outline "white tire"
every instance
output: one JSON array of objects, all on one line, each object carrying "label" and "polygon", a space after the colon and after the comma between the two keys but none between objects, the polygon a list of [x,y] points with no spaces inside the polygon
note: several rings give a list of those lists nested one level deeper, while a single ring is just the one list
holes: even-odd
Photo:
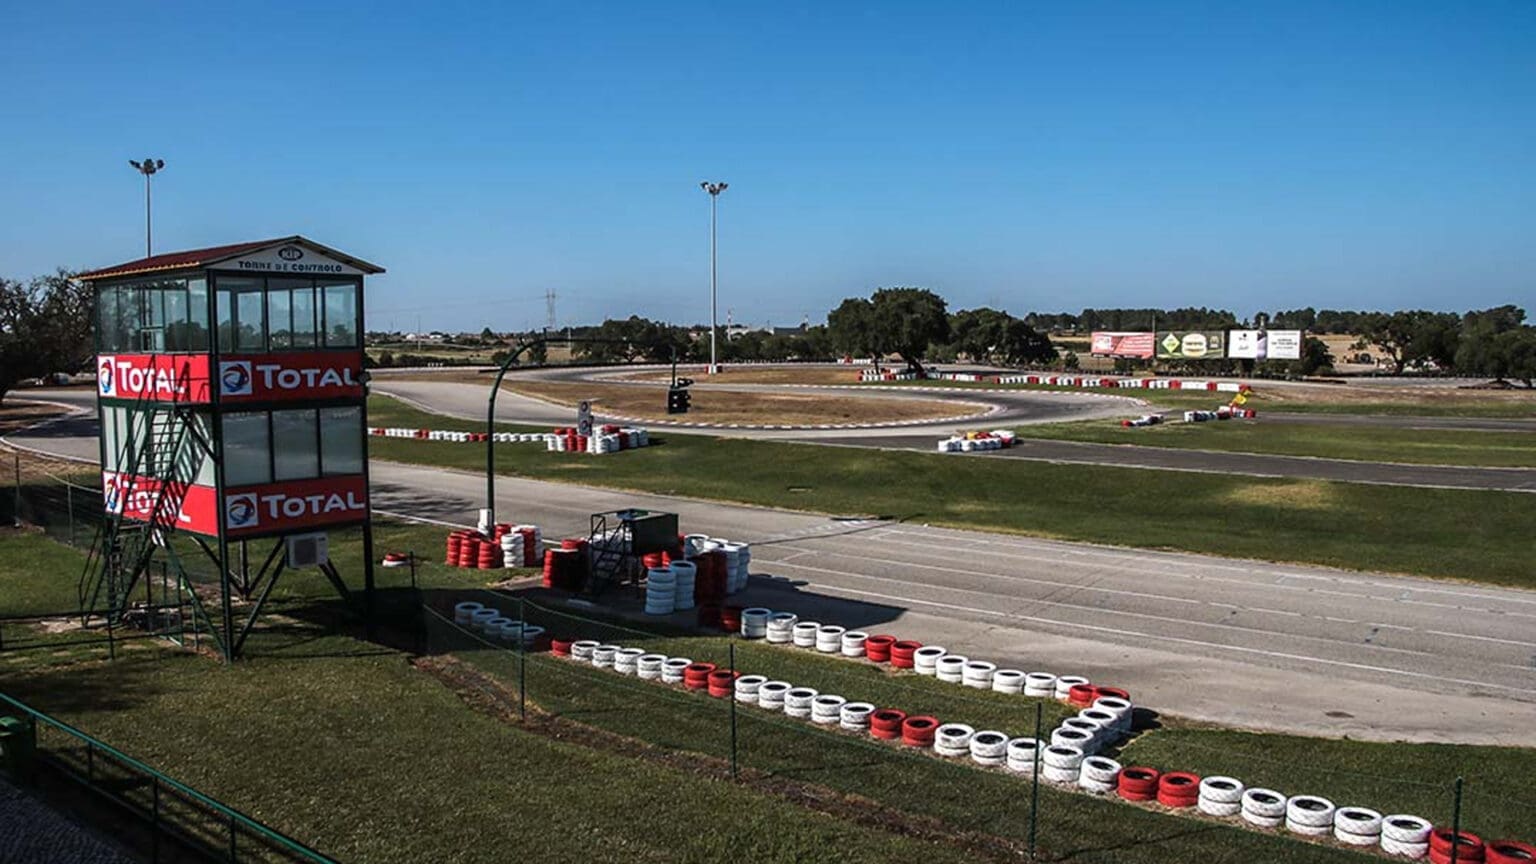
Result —
[{"label": "white tire", "polygon": [[1117,783],[1122,766],[1114,760],[1098,756],[1090,756],[1084,758],[1080,766],[1082,777],[1087,780],[1097,784],[1110,784],[1112,789]]},{"label": "white tire", "polygon": [[1240,802],[1218,802],[1200,797],[1197,801],[1197,808],[1201,812],[1211,816],[1228,817],[1240,814],[1242,810]]},{"label": "white tire", "polygon": [[1049,697],[1054,695],[1056,676],[1050,673],[1042,672],[1030,672],[1025,675],[1025,695],[1041,697]]},{"label": "white tire", "polygon": [[664,683],[673,684],[682,683],[685,676],[684,669],[693,663],[690,658],[672,657],[663,662],[661,672],[661,679]]},{"label": "white tire", "polygon": [[1382,830],[1383,814],[1368,808],[1347,806],[1338,808],[1334,814],[1333,824],[1336,829],[1355,835],[1368,835],[1379,836]]},{"label": "white tire", "polygon": [[842,728],[856,731],[867,730],[870,724],[870,717],[876,708],[872,703],[862,702],[850,702],[842,705],[840,710],[839,721]]},{"label": "white tire", "polygon": [[819,694],[816,689],[804,687],[792,687],[785,692],[783,701],[787,712],[792,709],[805,711],[804,716],[810,716],[812,703]]},{"label": "white tire", "polygon": [[1259,815],[1251,812],[1246,809],[1242,809],[1240,814],[1242,819],[1246,822],[1256,827],[1265,828],[1277,828],[1283,825],[1285,821],[1283,816],[1276,816],[1272,817]]},{"label": "white tire", "polygon": [[1021,773],[1032,774],[1042,754],[1037,740],[1033,738],[1022,737],[1010,739],[1007,743],[1006,750],[1007,766],[1009,770]]},{"label": "white tire", "polygon": [[1000,669],[993,673],[992,684],[992,689],[996,692],[1011,694],[1022,694],[1024,689],[1025,673],[1019,670],[1009,669]]},{"label": "white tire", "polygon": [[815,649],[821,653],[837,653],[841,652],[842,638],[847,629],[837,625],[823,625],[818,628],[815,640]]},{"label": "white tire", "polygon": [[599,643],[593,640],[581,640],[572,643],[571,650],[571,658],[590,661],[592,657],[593,650],[598,647]]},{"label": "white tire", "polygon": [[620,648],[615,645],[600,645],[592,650],[592,665],[599,668],[612,668],[614,665],[614,659],[615,655]]},{"label": "white tire", "polygon": [[947,654],[947,649],[941,646],[927,645],[915,650],[913,654],[914,671],[919,674],[932,676],[936,674],[936,668],[938,660]]},{"label": "white tire", "polygon": [[1044,766],[1065,769],[1072,769],[1075,773],[1080,766],[1085,756],[1082,750],[1074,746],[1052,744],[1041,751],[1041,761]]},{"label": "white tire", "polygon": [[1087,678],[1080,676],[1066,675],[1068,676],[1058,676],[1055,681],[1053,697],[1059,700],[1066,700],[1069,695],[1071,686],[1090,683]]},{"label": "white tire", "polygon": [[734,697],[737,701],[752,704],[757,703],[759,692],[763,684],[767,683],[766,677],[761,675],[745,675],[736,679],[734,683]]},{"label": "white tire", "polygon": [[1320,827],[1332,830],[1336,808],[1332,802],[1318,796],[1298,795],[1290,798],[1287,803],[1286,812],[1287,822],[1306,827]]},{"label": "white tire", "polygon": [[1045,781],[1065,785],[1076,785],[1080,774],[1078,767],[1064,768],[1047,765],[1042,767],[1040,775]]},{"label": "white tire", "polygon": [[1333,832],[1332,827],[1327,825],[1321,826],[1304,824],[1291,821],[1288,818],[1285,822],[1285,827],[1289,832],[1304,836],[1330,836]]},{"label": "white tire", "polygon": [[867,633],[860,631],[849,631],[842,634],[840,648],[843,656],[855,658],[865,656],[865,644],[868,637]]},{"label": "white tire", "polygon": [[800,622],[793,625],[792,634],[792,640],[795,647],[808,648],[816,648],[816,633],[820,625],[816,622]]},{"label": "white tire", "polygon": [[1391,839],[1397,843],[1410,845],[1427,843],[1433,826],[1427,821],[1416,816],[1404,814],[1394,814],[1383,817],[1381,832],[1384,840]]},{"label": "white tire", "polygon": [[1274,790],[1259,788],[1251,788],[1244,791],[1241,798],[1241,802],[1244,813],[1264,818],[1284,818],[1287,810],[1287,799],[1280,793]]},{"label": "white tire", "polygon": [[1087,753],[1097,749],[1094,737],[1090,734],[1080,730],[1063,727],[1055,730],[1051,733],[1051,744],[1055,746],[1072,747]]},{"label": "white tire", "polygon": [[1006,760],[1008,737],[999,731],[985,730],[973,734],[969,742],[970,755],[977,761],[988,760]]},{"label": "white tire", "polygon": [[1222,776],[1211,776],[1202,779],[1199,788],[1199,797],[1215,803],[1241,803],[1244,790],[1243,784],[1234,778]]},{"label": "white tire", "polygon": [[967,724],[957,723],[946,723],[939,726],[935,731],[934,745],[935,749],[945,755],[964,756],[969,755],[971,740],[976,730]]},{"label": "white tire", "polygon": [[962,670],[962,685],[976,689],[991,689],[993,678],[996,671],[996,665],[986,661],[977,661],[973,660],[964,664]]},{"label": "white tire", "polygon": [[1117,784],[1113,782],[1107,783],[1093,780],[1085,774],[1080,773],[1077,784],[1080,789],[1095,794],[1103,795],[1115,792],[1117,788]]},{"label": "white tire", "polygon": [[770,710],[780,710],[784,708],[786,694],[793,686],[787,682],[779,681],[770,681],[760,685],[757,695],[759,707]]},{"label": "white tire", "polygon": [[951,654],[939,658],[935,664],[935,674],[938,679],[950,683],[961,683],[963,679],[963,673],[964,667],[969,660],[966,656]]},{"label": "white tire", "polygon": [[1337,840],[1348,845],[1366,847],[1378,846],[1380,839],[1380,834],[1354,834],[1336,826],[1332,833]]},{"label": "white tire", "polygon": [[1381,849],[1389,855],[1412,859],[1421,859],[1427,856],[1429,847],[1427,842],[1412,843],[1393,839],[1384,834],[1381,838]]},{"label": "white tire", "polygon": [[811,717],[814,723],[821,725],[836,725],[840,723],[841,709],[847,700],[841,696],[829,694],[820,694],[813,699],[811,705]]}]

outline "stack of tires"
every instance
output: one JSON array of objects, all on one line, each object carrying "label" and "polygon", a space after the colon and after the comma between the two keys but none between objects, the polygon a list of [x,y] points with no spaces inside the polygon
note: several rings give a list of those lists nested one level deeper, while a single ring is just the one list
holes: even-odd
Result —
[{"label": "stack of tires", "polygon": [[819,694],[812,699],[811,706],[811,719],[813,723],[820,725],[840,725],[842,708],[848,701],[843,697],[830,694]]},{"label": "stack of tires", "polygon": [[766,638],[769,620],[773,613],[769,609],[761,607],[751,607],[742,610],[740,614],[740,635],[745,638],[754,639]]},{"label": "stack of tires", "polygon": [[1285,827],[1290,832],[1307,836],[1326,836],[1332,834],[1336,807],[1331,801],[1317,796],[1305,795],[1292,796],[1287,802]]},{"label": "stack of tires", "polygon": [[935,752],[942,756],[953,758],[962,758],[970,755],[970,744],[975,732],[974,728],[968,725],[960,723],[946,723],[938,727],[935,733],[934,748]]},{"label": "stack of tires", "polygon": [[1259,788],[1251,788],[1244,791],[1241,798],[1241,817],[1246,822],[1259,828],[1273,828],[1281,826],[1286,821],[1287,807],[1287,800],[1284,795],[1274,790]]},{"label": "stack of tires", "polygon": [[1417,859],[1423,858],[1429,854],[1429,840],[1433,829],[1429,822],[1414,816],[1400,814],[1387,816],[1382,820],[1380,845],[1383,851],[1391,855]]},{"label": "stack of tires", "polygon": [[969,750],[972,761],[985,766],[992,767],[1004,765],[1007,760],[1008,737],[1003,733],[992,730],[983,730],[975,733],[970,739]]},{"label": "stack of tires", "polygon": [[1208,815],[1222,817],[1238,816],[1242,809],[1242,798],[1245,788],[1241,782],[1233,778],[1220,776],[1205,777],[1200,784],[1197,805],[1199,811]]},{"label": "stack of tires", "polygon": [[677,583],[676,570],[669,568],[653,568],[647,569],[644,613],[650,615],[669,615],[676,610]]},{"label": "stack of tires", "polygon": [[765,628],[765,640],[772,644],[791,644],[793,640],[793,631],[798,621],[798,616],[793,613],[785,612],[775,612],[768,616]]},{"label": "stack of tires", "polygon": [[1117,761],[1100,756],[1086,756],[1081,764],[1078,784],[1080,788],[1093,793],[1103,795],[1117,791],[1119,777],[1122,767]]},{"label": "stack of tires", "polygon": [[1157,801],[1167,807],[1177,809],[1193,807],[1197,804],[1201,780],[1199,776],[1186,772],[1166,772],[1160,776],[1158,783]]},{"label": "stack of tires", "polygon": [[1348,806],[1339,808],[1335,811],[1333,825],[1333,836],[1338,840],[1348,845],[1362,847],[1380,846],[1383,817],[1381,813],[1368,808]]},{"label": "stack of tires", "polygon": [[1076,785],[1079,779],[1082,763],[1085,755],[1081,749],[1073,746],[1053,744],[1043,749],[1041,756],[1041,776],[1043,780],[1062,785]]}]

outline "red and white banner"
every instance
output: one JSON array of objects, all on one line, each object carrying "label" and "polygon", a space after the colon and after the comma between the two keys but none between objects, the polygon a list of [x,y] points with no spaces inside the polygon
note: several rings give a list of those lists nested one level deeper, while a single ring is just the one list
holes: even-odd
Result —
[{"label": "red and white banner", "polygon": [[175,506],[175,530],[189,532],[206,536],[218,536],[218,512],[216,491],[213,487],[194,484],[183,484],[184,488],[167,488],[163,499],[160,494],[163,482],[159,480],[103,471],[103,499],[106,512],[119,513],[126,519],[148,523],[158,503],[168,518],[171,507]]},{"label": "red and white banner", "polygon": [[1126,357],[1147,359],[1153,357],[1155,350],[1155,334],[1150,332],[1130,332],[1094,331],[1091,338],[1091,354],[1099,356]]},{"label": "red and white banner", "polygon": [[228,490],[224,497],[222,514],[228,535],[234,537],[256,534],[283,533],[324,526],[362,521],[368,514],[367,488],[362,475],[349,475],[243,487]]},{"label": "red and white banner", "polygon": [[142,399],[206,404],[209,400],[209,359],[207,355],[189,354],[118,354],[97,356],[97,374],[98,394],[103,398]]},{"label": "red and white banner", "polygon": [[224,356],[218,362],[218,383],[220,400],[224,402],[303,400],[364,396],[361,351],[340,352],[303,352]]}]

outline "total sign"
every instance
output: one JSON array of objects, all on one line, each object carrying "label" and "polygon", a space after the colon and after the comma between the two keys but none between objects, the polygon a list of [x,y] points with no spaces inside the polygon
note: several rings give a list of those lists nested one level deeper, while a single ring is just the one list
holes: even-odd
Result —
[{"label": "total sign", "polygon": [[162,517],[158,522],[165,523],[174,519],[174,527],[178,530],[209,536],[217,536],[214,502],[216,495],[213,487],[194,484],[176,484],[162,491],[163,482],[156,479],[104,471],[102,475],[104,510],[131,520],[148,523],[159,506]]},{"label": "total sign", "polygon": [[221,401],[278,401],[360,396],[364,395],[361,371],[361,355],[357,352],[305,352],[262,355],[247,355],[223,358],[218,363],[218,384]]},{"label": "total sign", "polygon": [[283,533],[319,526],[359,522],[368,515],[368,499],[366,485],[362,476],[352,475],[246,487],[225,492],[222,509],[225,528],[230,536]]},{"label": "total sign", "polygon": [[98,394],[104,398],[141,399],[203,403],[208,401],[208,359],[206,355],[158,355],[133,354],[129,355],[97,355],[97,378]]}]

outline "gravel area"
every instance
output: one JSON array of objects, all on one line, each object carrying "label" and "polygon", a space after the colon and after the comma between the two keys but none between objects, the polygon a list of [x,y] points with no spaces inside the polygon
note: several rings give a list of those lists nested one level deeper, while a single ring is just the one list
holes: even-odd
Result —
[{"label": "gravel area", "polygon": [[5,780],[0,780],[0,864],[133,864],[134,859]]}]

